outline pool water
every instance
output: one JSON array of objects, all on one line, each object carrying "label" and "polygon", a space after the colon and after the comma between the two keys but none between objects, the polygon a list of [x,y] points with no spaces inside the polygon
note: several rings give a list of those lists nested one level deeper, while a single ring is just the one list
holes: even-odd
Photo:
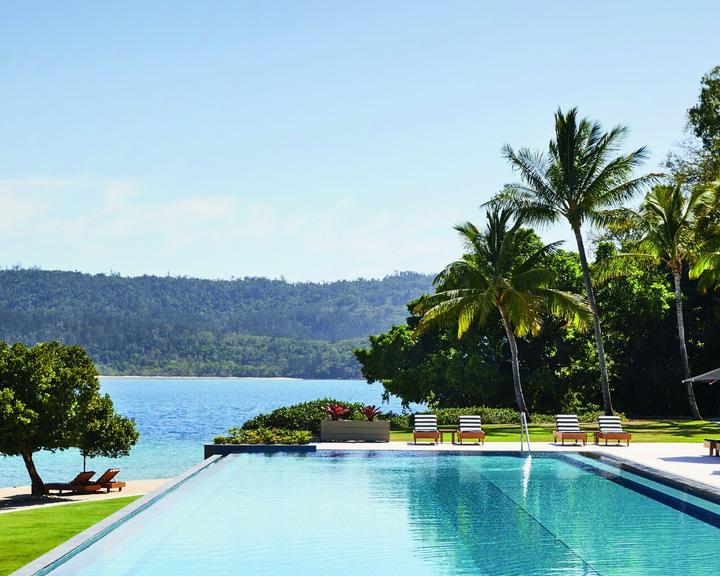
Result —
[{"label": "pool water", "polygon": [[52,575],[120,576],[199,574],[210,576],[232,574],[274,576],[399,574],[416,576],[515,575],[716,575],[720,565],[716,547],[720,537],[720,507],[581,456],[538,455],[534,456],[379,452],[319,452],[315,454],[231,455],[220,459],[52,571]]}]

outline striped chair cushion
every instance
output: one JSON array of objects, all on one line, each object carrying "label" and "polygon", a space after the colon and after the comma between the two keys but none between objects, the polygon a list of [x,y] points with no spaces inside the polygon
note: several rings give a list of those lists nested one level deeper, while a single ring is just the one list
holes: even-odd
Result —
[{"label": "striped chair cushion", "polygon": [[556,430],[560,432],[581,432],[579,425],[578,419],[576,415],[556,415]]},{"label": "striped chair cushion", "polygon": [[459,432],[471,432],[482,431],[481,422],[481,416],[467,415],[469,416],[459,416]]},{"label": "striped chair cushion", "polygon": [[613,432],[622,433],[623,431],[620,420],[619,416],[602,416],[598,418],[599,427],[601,432]]},{"label": "striped chair cushion", "polygon": [[437,431],[437,419],[436,415],[427,414],[421,415],[418,414],[414,416],[414,431]]}]

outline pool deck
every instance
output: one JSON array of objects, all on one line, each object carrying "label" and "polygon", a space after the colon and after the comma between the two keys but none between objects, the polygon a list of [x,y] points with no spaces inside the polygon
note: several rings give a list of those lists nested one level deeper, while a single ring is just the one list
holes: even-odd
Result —
[{"label": "pool deck", "polygon": [[[708,450],[700,443],[636,443],[629,446],[621,445],[596,445],[589,443],[585,446],[581,444],[568,444],[564,446],[544,442],[531,444],[532,452],[584,452],[605,454],[626,460],[631,463],[653,468],[660,471],[696,481],[720,490],[720,457],[708,456]],[[387,450],[487,452],[502,451],[519,451],[519,442],[487,442],[484,446],[472,445],[454,445],[448,442],[437,444],[414,444],[406,442],[390,442],[386,443],[316,443],[317,451],[334,450]]]}]

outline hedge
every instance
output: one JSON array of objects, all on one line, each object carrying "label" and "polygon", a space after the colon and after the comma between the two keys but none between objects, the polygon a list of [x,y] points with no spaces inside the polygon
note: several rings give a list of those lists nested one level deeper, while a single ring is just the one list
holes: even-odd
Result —
[{"label": "hedge", "polygon": [[214,439],[214,444],[289,444],[296,445],[309,443],[312,437],[312,433],[305,430],[293,430],[277,428],[263,428],[251,430],[245,430],[237,428],[231,428],[229,431],[230,436],[219,436]]}]

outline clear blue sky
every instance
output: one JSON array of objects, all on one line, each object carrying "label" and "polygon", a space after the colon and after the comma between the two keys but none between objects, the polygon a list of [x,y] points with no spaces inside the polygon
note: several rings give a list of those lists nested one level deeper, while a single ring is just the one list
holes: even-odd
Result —
[{"label": "clear blue sky", "polygon": [[[575,105],[605,125],[629,124],[632,130],[628,146],[648,145],[653,155],[647,169],[655,169],[672,145],[682,138],[686,110],[696,100],[701,74],[720,63],[719,2],[601,1],[322,2],[293,0],[206,2],[3,2],[0,9],[0,267],[16,265],[135,275],[144,273],[222,277],[257,275],[303,280],[382,276],[397,270],[436,271],[460,253],[452,224],[483,218],[477,207],[514,176],[500,154],[501,145],[544,147],[551,135],[553,111]],[[544,232],[547,240],[569,237],[563,227]]]}]

